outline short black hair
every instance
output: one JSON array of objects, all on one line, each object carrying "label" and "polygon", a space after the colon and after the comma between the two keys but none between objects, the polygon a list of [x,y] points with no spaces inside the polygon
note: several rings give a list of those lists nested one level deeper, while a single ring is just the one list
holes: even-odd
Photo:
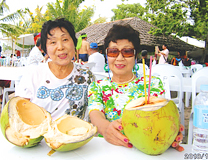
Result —
[{"label": "short black hair", "polygon": [[[86,33],[82,33],[81,36],[84,35],[86,35]],[[85,39],[87,37],[82,37],[82,39]]]},{"label": "short black hair", "polygon": [[167,44],[162,44],[167,48],[168,48]]},{"label": "short black hair", "polygon": [[185,56],[186,55],[186,51],[182,50],[177,51],[180,53],[180,56]]},{"label": "short black hair", "polygon": [[[41,38],[38,38],[37,42],[36,40],[36,45],[38,48],[41,44]],[[41,46],[41,48],[42,48],[42,47]]]},{"label": "short black hair", "polygon": [[105,39],[104,40],[104,49],[106,50],[108,48],[109,44],[111,41],[116,43],[118,39],[119,40],[126,39],[130,42],[132,42],[133,45],[135,50],[136,50],[136,53],[135,57],[136,59],[137,55],[140,51],[140,43],[139,32],[135,30],[128,24],[122,25],[114,24],[112,28],[109,31]]},{"label": "short black hair", "polygon": [[42,27],[41,34],[41,47],[45,53],[47,53],[46,46],[46,42],[48,38],[47,36],[48,34],[51,35],[51,33],[50,33],[52,29],[57,28],[57,27],[61,29],[64,28],[65,28],[71,37],[74,43],[75,48],[77,44],[77,38],[76,38],[73,24],[67,20],[63,19],[65,18],[60,18],[58,19],[53,20],[55,21],[50,20],[44,23]]},{"label": "short black hair", "polygon": [[148,50],[142,50],[141,52],[142,56],[146,56],[148,52],[146,51]]}]

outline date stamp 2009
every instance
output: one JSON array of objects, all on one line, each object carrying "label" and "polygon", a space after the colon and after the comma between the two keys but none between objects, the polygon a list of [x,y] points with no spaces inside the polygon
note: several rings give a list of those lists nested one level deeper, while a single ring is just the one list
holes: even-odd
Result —
[{"label": "date stamp 2009", "polygon": [[184,159],[192,159],[197,160],[204,159],[208,159],[208,153],[185,153],[184,155]]}]

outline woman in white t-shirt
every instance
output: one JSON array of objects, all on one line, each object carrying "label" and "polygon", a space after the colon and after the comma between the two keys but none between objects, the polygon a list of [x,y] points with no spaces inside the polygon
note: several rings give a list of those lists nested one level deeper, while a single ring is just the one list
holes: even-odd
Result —
[{"label": "woman in white t-shirt", "polygon": [[23,76],[19,84],[16,89],[16,96],[20,96],[28,99],[39,106],[43,107],[49,112],[50,112],[53,119],[57,119],[65,114],[75,115],[82,119],[86,118],[85,112],[88,104],[87,96],[88,86],[94,79],[91,71],[84,69],[77,65],[72,62],[72,58],[74,57],[75,53],[75,48],[77,41],[73,25],[68,21],[62,18],[54,21],[49,20],[43,24],[41,34],[41,46],[44,52],[48,54],[51,60],[51,61],[39,65],[29,72]]}]

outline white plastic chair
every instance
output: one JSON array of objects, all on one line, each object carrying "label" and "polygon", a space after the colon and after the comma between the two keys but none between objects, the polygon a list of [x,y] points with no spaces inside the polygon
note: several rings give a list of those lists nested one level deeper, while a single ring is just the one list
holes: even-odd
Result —
[{"label": "white plastic chair", "polygon": [[3,108],[5,105],[9,100],[9,94],[7,93],[11,92],[15,92],[15,81],[11,80],[11,82],[10,87],[6,88],[3,89],[3,93],[2,104],[2,111],[3,109]]},{"label": "white plastic chair", "polygon": [[196,65],[191,65],[191,73],[193,74],[198,71],[198,70],[203,68],[203,65],[199,64],[194,64]]},{"label": "white plastic chair", "polygon": [[[137,72],[138,74],[142,74],[143,76],[143,64],[141,63],[137,63],[137,66],[139,66],[139,68],[137,68]],[[149,68],[145,63],[145,75],[149,75]]]},{"label": "white plastic chair", "polygon": [[[179,110],[181,120],[181,124],[184,125],[184,105],[182,100],[183,96],[182,88],[183,82],[182,78],[182,74],[179,69],[171,65],[167,64],[158,64],[153,66],[152,67],[152,76],[156,76],[160,78],[163,83],[165,91],[165,97],[166,99],[170,99],[174,101]],[[177,97],[175,98],[171,97],[171,91],[177,91]]]},{"label": "white plastic chair", "polygon": [[21,57],[20,59],[20,63],[22,67],[25,66],[27,66],[27,61],[26,57]]},{"label": "white plastic chair", "polygon": [[82,66],[85,68],[89,68],[87,69],[91,70],[91,68],[95,66],[95,63],[93,62],[88,62],[90,63],[86,63]]},{"label": "white plastic chair", "polygon": [[201,69],[196,72],[192,75],[192,108],[189,120],[189,124],[188,137],[188,144],[192,144],[193,134],[193,117],[194,107],[194,103],[196,96],[196,92],[197,94],[200,90],[200,85],[203,84],[208,84],[208,67],[205,67]]},{"label": "white plastic chair", "polygon": [[95,80],[99,80],[104,78],[107,77],[108,77],[108,73],[102,72],[93,72],[94,77],[95,75]]}]

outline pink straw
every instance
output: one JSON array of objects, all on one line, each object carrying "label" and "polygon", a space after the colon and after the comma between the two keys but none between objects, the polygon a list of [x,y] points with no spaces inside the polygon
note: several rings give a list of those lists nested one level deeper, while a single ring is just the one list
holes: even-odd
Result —
[{"label": "pink straw", "polygon": [[148,102],[147,102],[149,105],[150,94],[150,90],[151,80],[151,76],[152,62],[152,56],[150,56],[150,60],[149,71],[149,81],[148,94]]}]

